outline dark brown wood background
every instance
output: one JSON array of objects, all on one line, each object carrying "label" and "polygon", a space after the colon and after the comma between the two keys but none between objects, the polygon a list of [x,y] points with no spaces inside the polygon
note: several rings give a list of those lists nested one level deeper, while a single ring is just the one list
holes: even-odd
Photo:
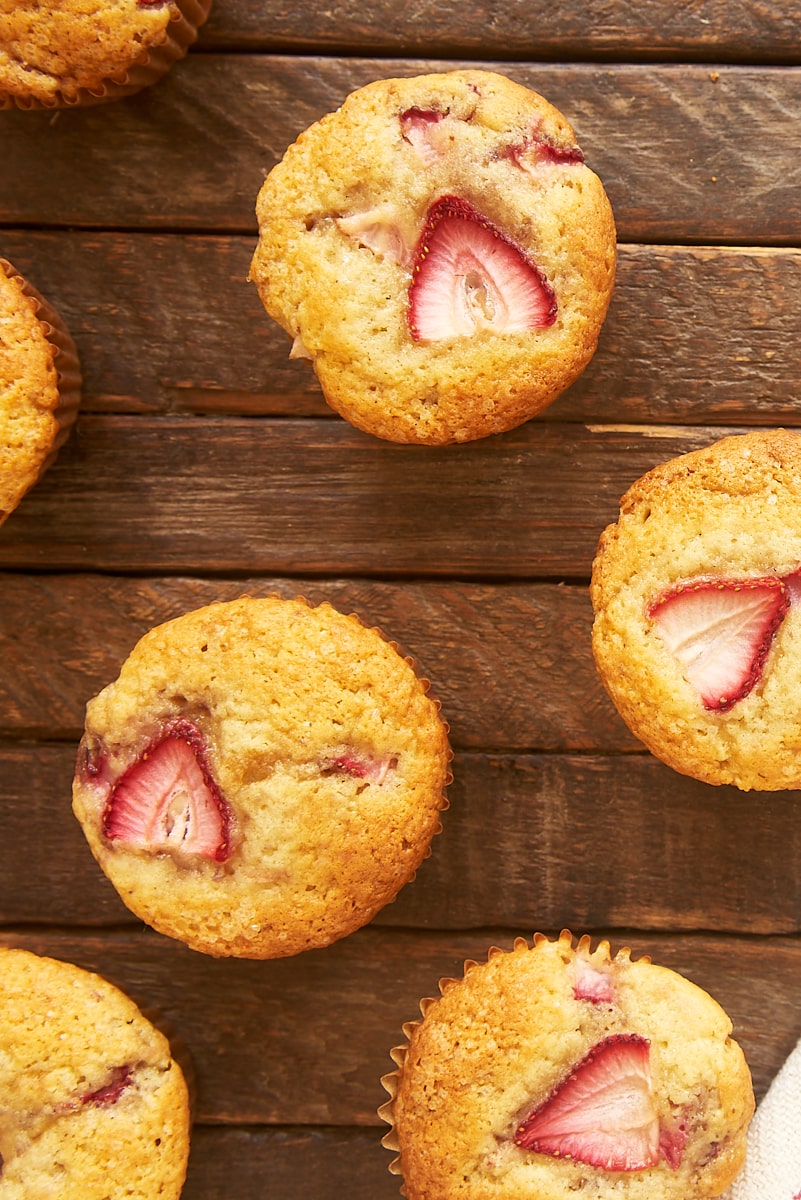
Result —
[{"label": "dark brown wood background", "polygon": [[[801,53],[793,7],[751,3],[571,3],[347,3],[337,6],[218,0],[196,49],[157,87],[109,107],[54,113],[0,113],[0,250],[52,299],[73,330],[86,376],[82,417],[54,467],[0,531],[0,942],[61,956],[99,971],[169,1019],[196,1065],[196,1120],[185,1200],[396,1197],[377,1113],[391,1047],[439,978],[533,930],[589,932],[675,967],[714,993],[730,1012],[761,1095],[801,1031],[801,804],[796,793],[744,794],[679,777],[648,756],[625,729],[597,681],[590,654],[587,582],[597,539],[625,488],[649,466],[737,429],[801,421]],[[70,811],[70,781],[86,700],[114,676],[135,640],[155,622],[242,590],[328,599],[386,630],[429,676],[452,730],[455,777],[442,833],[414,883],[366,929],[328,949],[272,964],[209,960],[137,924],[96,867]],[[510,434],[447,450],[392,446],[357,432],[326,409],[308,363],[288,360],[288,338],[269,322],[246,275],[255,240],[254,200],[264,175],[303,128],[371,79],[469,64],[495,68],[543,93],[568,115],[615,208],[620,244],[618,284],[597,355],[581,380],[539,419]]]}]

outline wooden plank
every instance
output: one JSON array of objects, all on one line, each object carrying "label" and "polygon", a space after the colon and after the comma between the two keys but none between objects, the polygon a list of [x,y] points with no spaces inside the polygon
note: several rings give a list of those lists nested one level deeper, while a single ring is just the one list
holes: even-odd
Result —
[{"label": "wooden plank", "polygon": [[620,495],[642,473],[658,463],[711,442],[732,430],[701,427],[601,427],[532,423],[510,433],[453,448],[412,447],[379,441],[340,421],[248,421],[89,415],[82,418],[53,466],[0,530],[0,567],[184,573],[311,574],[543,579],[587,577],[603,525],[617,517]]},{"label": "wooden plank", "polygon": [[[463,929],[481,925],[515,926],[628,927],[679,932],[701,928],[732,933],[771,935],[801,933],[801,888],[795,868],[801,854],[796,792],[744,794],[733,788],[714,788],[676,774],[649,756],[482,755],[458,753],[442,831],[416,878],[376,920],[377,925],[411,928]],[[47,923],[110,927],[136,923],[95,864],[69,807],[75,745],[7,744],[0,747],[0,803],[6,860],[17,866],[0,874],[0,924]]]},{"label": "wooden plank", "polygon": [[480,3],[416,3],[413,7],[377,0],[368,7],[353,0],[316,11],[313,23],[302,6],[271,4],[267,10],[258,0],[232,0],[214,6],[201,36],[200,48],[242,48],[326,52],[379,51],[420,57],[434,53],[469,57],[495,55],[505,58],[672,59],[719,61],[735,60],[799,62],[797,28],[793,13],[785,7],[714,0],[691,6],[667,4],[662,0],[646,0],[634,6],[622,0],[591,6],[575,2],[556,6],[537,0],[511,0],[487,19],[487,8]]},{"label": "wooden plank", "polygon": [[[104,934],[4,931],[0,942],[63,958],[105,975],[147,1009],[159,1012],[192,1060],[196,1082],[196,1118],[199,1123],[381,1126],[375,1111],[385,1098],[379,1077],[392,1068],[388,1050],[402,1040],[401,1025],[418,1015],[419,998],[437,993],[437,979],[460,974],[465,959],[483,959],[492,944],[511,949],[517,930],[484,928],[459,934],[420,933],[368,928],[326,949],[272,962],[212,960],[148,932]],[[750,1064],[758,1094],[762,1093],[798,1037],[798,980],[801,969],[801,946],[797,940],[765,938],[756,943],[738,938],[617,933],[610,936],[613,950],[629,944],[636,958],[642,954],[679,971],[713,994],[728,1012]],[[530,939],[532,929],[518,931]]]},{"label": "wooden plank", "polygon": [[[159,412],[330,417],[309,362],[288,359],[289,337],[266,315],[254,287],[246,282],[254,238],[5,230],[0,241],[4,254],[51,296],[68,323],[78,344],[84,371],[84,411]],[[800,423],[801,399],[796,383],[801,365],[801,295],[795,285],[801,265],[799,250],[710,247],[662,247],[622,245],[615,292],[597,353],[582,377],[540,419],[669,423]]]},{"label": "wooden plank", "polygon": [[536,584],[388,583],[373,581],[259,579],[137,578],[97,575],[29,575],[0,574],[0,730],[13,737],[76,739],[83,728],[85,702],[116,676],[123,660],[149,627],[206,604],[245,594],[295,596],[302,593],[313,604],[327,600],[343,612],[356,612],[365,624],[377,626],[417,662],[418,670],[430,680],[450,726],[453,745],[472,749],[631,750],[640,748],[617,716],[597,677],[590,648],[591,608],[586,588]]},{"label": "wooden plank", "polygon": [[247,1127],[241,1128],[195,1126],[192,1133],[189,1169],[181,1200],[259,1200],[268,1194],[271,1200],[296,1200],[300,1195],[325,1200],[397,1200],[400,1180],[389,1174],[388,1167],[394,1156],[380,1146],[381,1129]]},{"label": "wooden plank", "polygon": [[[452,60],[294,58],[277,56],[194,54],[158,85],[121,103],[58,113],[6,113],[0,128],[0,221],[4,224],[253,232],[255,198],[265,173],[309,122],[336,108],[351,90],[376,78],[445,69],[461,64]],[[670,66],[634,64],[570,65],[483,62],[546,95],[574,123],[588,162],[607,184],[622,242],[736,242],[755,245],[795,245],[801,217],[801,157],[787,154],[787,115],[801,108],[801,67]]]}]

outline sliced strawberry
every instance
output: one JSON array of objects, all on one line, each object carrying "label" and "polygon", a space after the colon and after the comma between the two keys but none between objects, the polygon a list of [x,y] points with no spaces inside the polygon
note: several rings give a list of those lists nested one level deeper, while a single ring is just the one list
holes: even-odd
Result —
[{"label": "sliced strawberry", "polygon": [[404,140],[414,147],[425,165],[431,165],[441,157],[442,149],[436,137],[436,128],[443,119],[445,114],[432,110],[425,110],[414,107],[400,114],[401,133]]},{"label": "sliced strawberry", "polygon": [[635,1034],[610,1035],[597,1044],[543,1103],[519,1127],[514,1139],[521,1148],[556,1157],[570,1158],[592,1166],[615,1171],[638,1171],[657,1165],[660,1155],[660,1127],[651,1092],[649,1061],[650,1046],[646,1038]]},{"label": "sliced strawberry", "polygon": [[788,590],[789,599],[791,604],[796,605],[801,601],[801,568],[784,577],[783,581]]},{"label": "sliced strawberry", "polygon": [[542,165],[567,165],[580,164],[584,162],[584,154],[577,145],[562,147],[544,140],[532,138],[523,145],[511,147],[509,153],[518,166],[531,174],[535,174]]},{"label": "sliced strawberry", "polygon": [[608,1004],[613,1002],[615,998],[615,990],[614,981],[610,970],[600,970],[584,959],[577,957],[573,993],[575,998],[597,1004]]},{"label": "sliced strawberry", "polygon": [[770,576],[749,579],[703,578],[678,584],[658,597],[647,610],[667,648],[675,655],[687,680],[696,690],[707,710],[725,712],[750,693],[761,677],[772,641],[789,607],[788,589],[782,580]]},{"label": "sliced strawberry", "polygon": [[99,745],[91,744],[85,735],[79,745],[76,761],[76,774],[81,781],[86,784],[104,785],[110,782],[108,758]]},{"label": "sliced strawberry", "polygon": [[81,1095],[80,1104],[90,1104],[100,1107],[109,1107],[116,1103],[125,1089],[129,1086],[133,1078],[132,1068],[128,1065],[114,1067],[106,1084],[90,1092]]},{"label": "sliced strawberry", "polygon": [[366,210],[335,218],[336,224],[341,231],[380,257],[385,257],[401,265],[408,265],[411,260],[411,245],[414,235],[408,236],[403,227],[404,222],[401,216],[391,204],[385,204]]},{"label": "sliced strawberry", "polygon": [[120,778],[110,793],[103,816],[103,831],[109,840],[122,842],[127,846],[158,852],[174,851],[222,862],[230,855],[231,811],[208,768],[203,738],[196,726],[187,720],[180,720],[173,723]]},{"label": "sliced strawberry", "polygon": [[393,755],[386,755],[379,757],[358,757],[354,755],[348,754],[337,757],[329,766],[332,771],[345,773],[355,778],[361,778],[378,785],[383,783],[390,769],[397,764],[397,757]]},{"label": "sliced strawberry", "polygon": [[660,1150],[663,1158],[672,1169],[679,1169],[689,1134],[687,1115],[681,1114],[670,1123],[662,1126],[660,1133]]},{"label": "sliced strawberry", "polygon": [[412,283],[409,290],[409,327],[412,338],[418,342],[470,336],[485,329],[498,333],[516,333],[549,326],[555,321],[557,308],[554,292],[542,273],[523,251],[466,202],[454,196],[445,195],[430,207],[415,253]]}]

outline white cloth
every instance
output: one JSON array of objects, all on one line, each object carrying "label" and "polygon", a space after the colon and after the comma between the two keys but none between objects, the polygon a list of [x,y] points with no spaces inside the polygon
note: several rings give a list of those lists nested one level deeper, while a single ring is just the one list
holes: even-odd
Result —
[{"label": "white cloth", "polygon": [[775,1078],[754,1117],[748,1132],[746,1163],[743,1171],[722,1200],[801,1200],[801,1040]]}]

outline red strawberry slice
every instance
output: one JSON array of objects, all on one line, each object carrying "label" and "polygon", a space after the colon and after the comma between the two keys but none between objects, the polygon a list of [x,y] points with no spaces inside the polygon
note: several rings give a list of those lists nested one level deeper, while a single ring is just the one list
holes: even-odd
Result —
[{"label": "red strawberry slice", "polygon": [[337,757],[331,764],[330,769],[347,774],[355,778],[360,778],[380,786],[384,781],[390,769],[397,765],[397,755],[386,755],[379,757],[365,758],[347,754]]},{"label": "red strawberry slice", "polygon": [[432,165],[442,156],[442,148],[436,139],[435,132],[436,128],[446,115],[438,111],[411,108],[400,115],[401,132],[403,139],[415,148],[424,164]]},{"label": "red strawberry slice", "polygon": [[554,293],[543,274],[521,249],[465,201],[449,194],[438,199],[429,210],[421,237],[416,248],[412,282],[409,291],[408,319],[411,336],[415,341],[430,341],[471,336],[480,330],[490,330],[496,333],[518,333],[549,326],[555,321],[557,308]]},{"label": "red strawberry slice", "polygon": [[161,738],[151,744],[139,760],[122,775],[110,793],[103,816],[103,831],[109,840],[122,842],[127,846],[156,852],[171,851],[222,862],[230,855],[231,811],[208,769],[203,738],[197,727],[187,720],[179,720],[170,725]]},{"label": "red strawberry slice", "polygon": [[102,1086],[91,1092],[84,1093],[80,1098],[80,1104],[89,1104],[102,1107],[109,1107],[116,1103],[125,1089],[129,1086],[133,1079],[133,1070],[128,1064],[113,1068],[108,1081]]},{"label": "red strawberry slice", "polygon": [[521,146],[511,147],[509,153],[516,164],[524,170],[535,176],[540,166],[557,165],[570,165],[581,164],[585,161],[583,153],[578,145],[568,146],[558,146],[547,141],[533,138]]},{"label": "red strawberry slice", "polygon": [[638,1171],[657,1165],[660,1155],[660,1127],[651,1092],[648,1040],[637,1034],[619,1034],[609,1036],[597,1044],[535,1112],[530,1115],[517,1130],[514,1140],[522,1148],[555,1157],[571,1158],[592,1166],[614,1171]]},{"label": "red strawberry slice", "polygon": [[615,1001],[616,990],[610,970],[600,970],[585,960],[578,958],[576,962],[576,970],[573,991],[574,997],[578,1000],[584,1000],[596,1004],[610,1004]]},{"label": "red strawberry slice", "polygon": [[772,641],[789,607],[790,599],[787,586],[781,579],[770,576],[747,579],[703,578],[678,584],[657,598],[648,608],[648,616],[653,619],[666,646],[676,657],[688,682],[697,690],[707,710],[725,712],[749,693],[760,680]]}]

